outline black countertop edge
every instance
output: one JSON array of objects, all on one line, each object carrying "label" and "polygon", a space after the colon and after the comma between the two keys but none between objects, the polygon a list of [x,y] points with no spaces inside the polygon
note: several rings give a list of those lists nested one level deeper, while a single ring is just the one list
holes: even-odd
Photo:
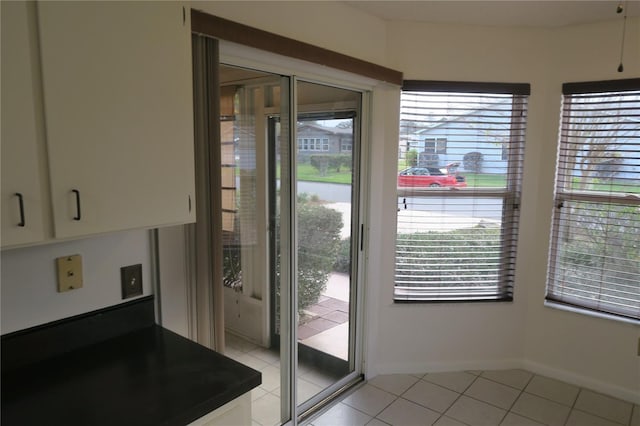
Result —
[{"label": "black countertop edge", "polygon": [[134,331],[155,325],[154,302],[154,296],[146,296],[128,302],[63,319],[7,334],[1,336],[2,353],[1,366],[3,372],[51,358]]},{"label": "black countertop edge", "polygon": [[[260,385],[262,376],[259,372],[155,324],[141,327],[141,322],[133,321],[135,327],[129,332],[85,345],[76,342],[73,350],[54,349],[47,352],[53,356],[28,363],[13,364],[11,369],[2,369],[2,402],[1,419],[2,425],[98,425],[175,426],[188,424]],[[66,342],[63,331],[40,328],[33,330],[37,336],[21,333],[3,337],[2,354],[4,359],[5,351],[18,353],[11,345],[17,341],[20,348],[30,348],[44,335],[43,341],[52,343],[52,336],[62,337],[61,345]],[[55,328],[61,326],[66,330],[85,330],[80,324],[70,325],[73,321],[88,322],[99,328],[113,324],[114,319],[101,321],[115,312],[96,311],[97,319],[89,315],[50,325]],[[107,311],[121,311],[125,318],[133,312],[147,312],[141,317],[149,316],[149,304],[153,307],[153,298],[133,302]],[[97,330],[97,334],[103,336],[109,332]],[[26,337],[29,344],[20,343]]]}]

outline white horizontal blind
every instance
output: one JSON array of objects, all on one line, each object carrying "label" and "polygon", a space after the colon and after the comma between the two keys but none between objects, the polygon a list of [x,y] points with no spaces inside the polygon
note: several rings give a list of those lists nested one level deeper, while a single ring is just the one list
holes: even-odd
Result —
[{"label": "white horizontal blind", "polygon": [[549,265],[547,300],[640,320],[640,79],[603,82],[568,84],[564,86],[560,148],[556,181],[555,206]]},{"label": "white horizontal blind", "polygon": [[[417,167],[417,174],[432,174],[437,181],[414,179],[420,177],[398,177],[398,203],[394,300],[400,302],[512,300],[519,213],[521,176],[526,118],[526,100],[529,89],[527,85],[477,84],[471,83],[407,82],[402,93],[398,169]],[[434,150],[434,140],[439,142]]]}]

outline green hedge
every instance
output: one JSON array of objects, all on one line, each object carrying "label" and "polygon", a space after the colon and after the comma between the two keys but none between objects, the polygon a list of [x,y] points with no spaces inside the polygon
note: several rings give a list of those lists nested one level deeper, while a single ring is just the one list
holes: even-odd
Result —
[{"label": "green hedge", "polygon": [[340,245],[340,233],[343,223],[341,213],[317,203],[305,202],[298,204],[298,286],[299,310],[305,309],[317,302],[324,291],[338,253]]},{"label": "green hedge", "polygon": [[309,156],[309,161],[312,166],[318,170],[320,176],[326,176],[329,169],[333,169],[339,173],[343,167],[346,168],[351,168],[352,160],[352,156],[349,154],[313,154]]},{"label": "green hedge", "polygon": [[[478,226],[473,228],[459,229],[447,232],[424,232],[409,234],[398,234],[396,252],[396,268],[402,268],[403,264],[411,263],[408,271],[402,271],[402,275],[419,276],[426,282],[439,282],[442,276],[447,276],[447,281],[459,281],[462,285],[467,279],[462,274],[467,270],[476,270],[477,259],[486,257],[488,251],[495,251],[500,249],[501,229],[496,227],[484,228],[486,227]],[[410,260],[401,259],[407,251],[411,251]],[[488,275],[495,274],[494,270],[478,273],[478,275]]]}]

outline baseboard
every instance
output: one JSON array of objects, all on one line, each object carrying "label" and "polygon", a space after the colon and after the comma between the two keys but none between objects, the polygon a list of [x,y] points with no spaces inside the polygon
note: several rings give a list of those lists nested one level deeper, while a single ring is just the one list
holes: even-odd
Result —
[{"label": "baseboard", "polygon": [[549,377],[563,381],[607,395],[637,404],[640,404],[640,382],[639,389],[629,389],[601,381],[582,375],[568,371],[551,367],[543,364],[532,361],[526,360],[523,363],[523,368],[533,373]]},{"label": "baseboard", "polygon": [[438,362],[394,363],[382,363],[369,370],[368,380],[376,375],[391,374],[420,374],[433,372],[487,370],[523,369],[533,373],[549,377],[633,403],[640,405],[640,389],[629,389],[601,381],[569,371],[555,368],[529,360],[513,359],[505,359],[501,360],[482,360]]},{"label": "baseboard", "polygon": [[491,370],[506,369],[523,368],[523,364],[521,360],[517,359],[505,359],[501,360],[467,360],[440,362],[393,363],[388,363],[378,364],[375,369],[371,369],[369,373],[380,374],[422,374],[430,372],[462,371],[477,370]]}]

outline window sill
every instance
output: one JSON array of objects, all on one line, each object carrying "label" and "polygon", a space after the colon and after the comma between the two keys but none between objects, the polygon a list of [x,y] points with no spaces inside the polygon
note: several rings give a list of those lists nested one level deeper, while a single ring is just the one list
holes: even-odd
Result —
[{"label": "window sill", "polygon": [[393,299],[393,304],[396,305],[426,304],[471,304],[492,303],[513,302],[513,297],[504,297],[506,298],[476,299],[451,299],[447,300],[445,299],[437,300],[433,299],[429,300],[412,299],[408,300],[404,299]]},{"label": "window sill", "polygon": [[550,308],[584,315],[598,318],[631,324],[636,325],[640,325],[640,320],[637,320],[620,316],[595,311],[587,309],[583,309],[576,307],[566,305],[555,302],[549,301],[545,301],[543,306]]}]

